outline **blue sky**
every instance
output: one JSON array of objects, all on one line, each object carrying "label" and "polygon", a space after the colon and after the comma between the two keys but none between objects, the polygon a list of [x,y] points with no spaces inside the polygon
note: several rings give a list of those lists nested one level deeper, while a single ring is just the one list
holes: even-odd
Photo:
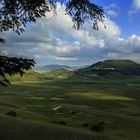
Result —
[{"label": "blue sky", "polygon": [[100,22],[99,25],[99,31],[92,30],[90,25],[85,25],[78,31],[72,28],[73,25],[71,17],[64,13],[65,8],[64,4],[60,9],[60,5],[58,5],[58,12],[56,17],[50,13],[46,13],[47,17],[39,20],[34,24],[30,24],[26,30],[23,34],[19,36],[12,32],[2,34],[3,37],[6,38],[6,43],[4,46],[0,46],[0,53],[4,55],[19,56],[34,58],[38,64],[50,64],[73,65],[73,66],[80,65],[84,65],[91,64],[98,61],[106,59],[131,59],[136,61],[140,61],[140,31],[139,27],[140,23],[140,0],[94,0],[95,3],[99,5],[104,7],[106,16],[105,23],[107,27],[105,30],[103,26]]},{"label": "blue sky", "polygon": [[[140,18],[140,13],[139,9],[140,7],[134,8],[136,7],[132,4],[134,4],[134,0],[94,0],[97,4],[103,6],[105,8],[112,4],[116,5],[116,8],[114,8],[115,12],[118,12],[118,15],[114,17],[110,16],[108,17],[117,23],[118,25],[122,30],[122,36],[126,38],[130,36],[130,35],[136,33],[134,34],[140,35],[140,32],[139,27],[140,23],[139,16]],[[136,11],[133,13],[135,14],[129,15],[129,12],[132,10]],[[139,0],[135,0],[135,1],[140,2]],[[113,8],[112,9],[113,11]]]}]

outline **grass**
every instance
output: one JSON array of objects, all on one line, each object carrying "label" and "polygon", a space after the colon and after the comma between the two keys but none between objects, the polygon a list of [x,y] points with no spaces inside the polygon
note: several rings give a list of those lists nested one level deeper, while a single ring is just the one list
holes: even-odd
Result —
[{"label": "grass", "polygon": [[41,123],[29,121],[24,121],[12,119],[4,116],[3,118],[1,115],[0,120],[1,125],[0,130],[1,134],[0,135],[2,140],[23,140],[27,139],[34,140],[40,140],[38,139],[45,140],[47,139],[52,140],[79,140],[77,139],[86,140],[90,140],[94,137],[98,138],[99,137],[100,139],[100,135],[95,134],[95,137],[94,135],[90,133],[85,133],[83,130],[83,132],[69,128],[50,125],[48,125]]},{"label": "grass", "polygon": [[[0,87],[0,138],[3,140],[20,140],[24,139],[31,140],[75,140],[139,140],[140,136],[139,132],[140,128],[140,78],[138,77],[119,79],[118,80],[114,79],[99,78],[91,79],[86,78],[77,76],[71,76],[66,79],[60,77],[55,79],[50,80],[50,79],[27,81],[21,80],[16,83],[16,79],[13,84],[7,88]],[[90,131],[90,127],[102,121],[106,122],[105,123],[105,130],[99,133]],[[14,111],[17,113],[17,117],[14,118],[5,114],[9,111]],[[56,111],[53,109],[59,106],[62,106],[62,108]],[[84,123],[87,123],[89,127],[82,127]],[[58,124],[63,121],[67,125]],[[52,72],[51,75],[52,78]]]}]

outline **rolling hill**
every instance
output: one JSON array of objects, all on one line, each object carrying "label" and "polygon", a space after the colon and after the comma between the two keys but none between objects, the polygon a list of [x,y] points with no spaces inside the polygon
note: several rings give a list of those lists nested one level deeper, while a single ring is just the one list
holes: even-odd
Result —
[{"label": "rolling hill", "polygon": [[81,77],[115,77],[120,78],[126,76],[124,77],[133,76],[140,76],[140,64],[130,60],[104,60],[106,61],[101,61],[94,64],[85,68],[83,68],[76,70],[73,71],[73,70],[63,68],[55,69],[48,71],[40,72],[42,73],[35,71],[26,71],[22,78],[20,75],[16,75],[11,77],[9,77],[9,80],[14,82],[17,81],[35,81],[50,80],[65,79],[67,78],[80,76]]},{"label": "rolling hill", "polygon": [[58,69],[44,72],[40,73],[35,71],[25,71],[25,74],[22,76],[21,76],[18,74],[14,76],[10,77],[12,76],[8,76],[8,79],[12,82],[17,82],[22,81],[20,82],[25,81],[31,81],[29,82],[34,81],[38,81],[51,80],[64,79],[70,77],[73,73],[73,71],[70,71],[66,69],[62,68],[60,69]]},{"label": "rolling hill", "polygon": [[21,76],[18,74],[17,74],[13,76],[8,76],[8,79],[13,82],[20,81],[37,81],[44,80],[45,76],[44,73],[41,73],[33,71],[25,71],[25,74],[22,76]]},{"label": "rolling hill", "polygon": [[60,69],[52,70],[48,72],[45,73],[45,74],[47,78],[56,79],[64,79],[70,77],[73,73],[74,72],[63,68]]},{"label": "rolling hill", "polygon": [[[139,140],[140,136],[139,129],[140,131],[140,76],[129,76],[132,74],[139,75],[139,64],[129,60],[108,60],[96,63],[86,68],[82,69],[76,71],[76,76],[72,70],[60,69],[49,71],[44,73],[40,73],[32,71],[27,71],[23,77],[16,75],[14,77],[10,77],[13,82],[11,86],[6,87],[0,87],[0,139],[5,140],[68,140]],[[127,78],[117,79],[102,77],[104,71],[106,75],[126,75]],[[95,78],[83,77],[86,75],[97,75],[97,72],[102,75],[101,78]],[[98,131],[92,128],[97,128],[98,124],[104,124],[102,131]]]},{"label": "rolling hill", "polygon": [[128,76],[135,75],[140,75],[140,64],[137,63],[131,60],[104,60],[106,61],[101,61],[94,64],[86,68],[80,69],[76,71],[76,73],[84,76],[91,76],[89,77],[95,76],[93,77],[98,76],[126,76],[130,75]]}]

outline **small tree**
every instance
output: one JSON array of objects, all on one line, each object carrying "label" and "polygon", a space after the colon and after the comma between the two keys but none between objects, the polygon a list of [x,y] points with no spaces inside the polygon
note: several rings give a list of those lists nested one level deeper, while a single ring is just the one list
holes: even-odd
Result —
[{"label": "small tree", "polygon": [[[79,30],[82,25],[87,21],[91,21],[93,26],[92,25],[93,29],[98,30],[98,21],[103,23],[104,21],[104,12],[103,8],[96,5],[89,0],[0,0],[0,32],[2,32],[7,31],[11,29],[17,33],[19,34],[23,32],[26,28],[26,24],[30,22],[36,22],[37,19],[46,16],[46,12],[54,11],[55,12],[57,7],[57,3],[65,4],[66,6],[66,10],[65,8],[66,13],[72,17],[73,25],[75,29]],[[6,80],[5,74],[9,74],[11,76],[18,73],[23,74],[25,69],[26,70],[31,69],[31,67],[35,64],[34,60],[30,59],[17,58],[15,57],[11,58],[6,56],[0,56],[0,84],[6,86],[10,83],[7,78]],[[0,39],[0,42],[4,43],[4,39]]]}]

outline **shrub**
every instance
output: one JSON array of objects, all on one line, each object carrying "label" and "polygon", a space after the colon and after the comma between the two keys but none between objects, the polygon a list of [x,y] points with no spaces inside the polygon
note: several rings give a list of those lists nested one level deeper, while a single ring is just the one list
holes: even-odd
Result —
[{"label": "shrub", "polygon": [[62,121],[60,121],[59,124],[66,125],[66,122]]},{"label": "shrub", "polygon": [[104,122],[100,122],[97,124],[92,126],[91,129],[93,131],[100,132],[104,130],[104,127],[105,123]]},{"label": "shrub", "polygon": [[53,121],[53,123],[57,124],[58,122],[57,121]]},{"label": "shrub", "polygon": [[17,113],[13,111],[10,111],[5,114],[13,117],[16,117],[17,115]]},{"label": "shrub", "polygon": [[86,123],[85,123],[81,126],[86,127],[90,126]]},{"label": "shrub", "polygon": [[71,111],[70,110],[70,114],[74,115],[77,114],[77,111],[73,111],[75,110]]}]

